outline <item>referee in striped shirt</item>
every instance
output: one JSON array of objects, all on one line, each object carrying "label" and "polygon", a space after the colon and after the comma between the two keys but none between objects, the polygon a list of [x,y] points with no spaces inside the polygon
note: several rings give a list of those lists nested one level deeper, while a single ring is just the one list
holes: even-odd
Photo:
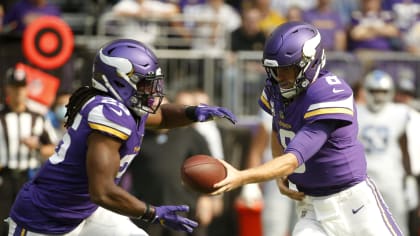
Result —
[{"label": "referee in striped shirt", "polygon": [[22,186],[31,176],[36,169],[39,168],[43,161],[53,154],[57,140],[55,132],[51,124],[47,121],[43,115],[31,111],[26,107],[27,97],[27,84],[25,72],[22,70],[11,68],[6,72],[6,104],[0,105],[0,236],[7,236],[8,226],[3,220],[7,218],[9,214],[10,208],[19,190]]}]

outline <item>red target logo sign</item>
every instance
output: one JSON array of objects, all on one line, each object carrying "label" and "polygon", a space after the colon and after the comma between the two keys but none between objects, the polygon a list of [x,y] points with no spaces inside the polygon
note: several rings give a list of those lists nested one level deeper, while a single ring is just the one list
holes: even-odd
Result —
[{"label": "red target logo sign", "polygon": [[73,51],[74,45],[74,39],[72,31],[68,24],[58,17],[52,16],[44,16],[37,19],[26,28],[23,34],[22,46],[25,56],[30,62],[39,67],[45,69],[54,69],[63,65],[70,57]]}]

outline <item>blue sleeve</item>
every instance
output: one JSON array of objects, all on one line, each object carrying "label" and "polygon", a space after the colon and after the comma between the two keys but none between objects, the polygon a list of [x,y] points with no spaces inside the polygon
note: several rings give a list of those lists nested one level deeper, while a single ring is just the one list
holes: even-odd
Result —
[{"label": "blue sleeve", "polygon": [[334,131],[338,125],[338,121],[332,120],[324,120],[326,121],[321,121],[309,123],[302,127],[296,135],[291,141],[285,150],[285,153],[293,153],[298,159],[299,165],[305,162],[309,159],[316,153],[320,150],[327,140],[333,130]]}]

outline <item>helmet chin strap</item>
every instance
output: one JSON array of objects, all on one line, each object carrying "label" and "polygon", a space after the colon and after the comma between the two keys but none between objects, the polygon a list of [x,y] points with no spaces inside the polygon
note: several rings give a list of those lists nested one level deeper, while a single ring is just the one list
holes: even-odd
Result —
[{"label": "helmet chin strap", "polygon": [[296,96],[306,89],[310,83],[308,79],[303,75],[303,70],[301,70],[296,78],[294,87],[288,89],[284,89],[280,88],[280,92],[283,97],[287,99],[290,99]]},{"label": "helmet chin strap", "polygon": [[280,87],[280,92],[283,98],[287,99],[291,99],[297,95],[301,92],[298,87],[294,86],[293,88],[285,89],[281,89]]},{"label": "helmet chin strap", "polygon": [[[310,61],[306,61],[306,63],[303,59],[300,63],[301,70],[296,78],[295,84],[293,88],[287,89],[280,89],[281,94],[284,98],[289,99],[290,99],[299,94],[303,91],[307,89],[307,88],[311,82],[311,81],[307,79],[304,73],[305,73],[308,68],[311,64]],[[321,68],[323,67],[323,63],[325,63],[325,59],[324,57],[322,64],[318,65],[314,75],[314,78],[312,79],[312,83],[317,79]]]}]

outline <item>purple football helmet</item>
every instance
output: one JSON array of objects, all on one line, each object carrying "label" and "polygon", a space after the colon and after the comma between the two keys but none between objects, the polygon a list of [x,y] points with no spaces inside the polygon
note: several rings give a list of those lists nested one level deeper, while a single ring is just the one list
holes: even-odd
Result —
[{"label": "purple football helmet", "polygon": [[277,68],[281,67],[296,66],[299,71],[293,87],[289,88],[280,88],[281,95],[285,98],[289,99],[292,98],[307,88],[309,84],[316,80],[320,70],[324,67],[326,59],[324,51],[321,45],[321,36],[318,30],[313,25],[302,22],[287,22],[277,27],[268,38],[265,44],[262,63],[265,68],[269,78],[274,82],[277,75]]},{"label": "purple football helmet", "polygon": [[163,75],[156,56],[147,46],[142,43],[135,40],[127,39],[118,39],[109,43],[100,49],[96,55],[93,67],[93,71],[92,86],[99,90],[107,93],[125,105],[139,117],[147,113],[155,113],[159,107],[164,96],[163,91]]}]

